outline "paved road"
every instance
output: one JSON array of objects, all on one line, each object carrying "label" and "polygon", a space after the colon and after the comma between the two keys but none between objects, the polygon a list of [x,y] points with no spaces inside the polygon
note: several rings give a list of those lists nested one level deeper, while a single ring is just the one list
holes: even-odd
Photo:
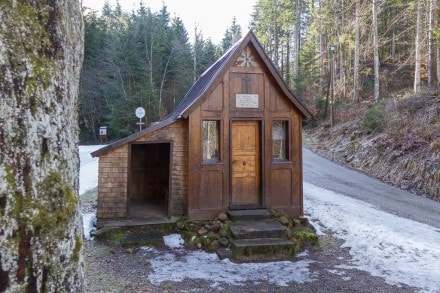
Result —
[{"label": "paved road", "polygon": [[440,229],[440,203],[434,201],[402,190],[386,184],[376,179],[367,176],[361,173],[337,164],[320,156],[303,147],[303,157],[304,181],[320,187],[364,201],[371,204],[384,211],[406,218],[430,225]]}]

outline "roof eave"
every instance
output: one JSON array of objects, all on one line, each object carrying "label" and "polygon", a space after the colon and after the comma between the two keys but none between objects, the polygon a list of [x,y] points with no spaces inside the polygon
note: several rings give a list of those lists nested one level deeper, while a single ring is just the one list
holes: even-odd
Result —
[{"label": "roof eave", "polygon": [[[233,46],[226,52],[222,56],[227,55],[232,50],[234,51],[232,55],[228,57],[227,62],[221,66],[221,68],[216,73],[213,78],[213,80],[200,96],[196,98],[193,103],[188,106],[181,114],[182,117],[187,118],[196,106],[200,104],[204,100],[203,98],[211,93],[222,79],[223,76],[228,69],[232,64],[238,57],[241,52],[246,46],[249,42],[253,35],[254,34],[250,31],[243,37]],[[206,71],[210,70],[208,68]],[[213,64],[210,68],[212,68]]]},{"label": "roof eave", "polygon": [[92,157],[98,157],[111,151],[123,145],[134,141],[154,131],[160,130],[161,129],[175,122],[180,119],[180,117],[176,117],[178,118],[167,119],[160,122],[145,129],[130,135],[126,137],[116,141],[106,146],[95,151],[90,153]]},{"label": "roof eave", "polygon": [[273,76],[283,92],[291,101],[298,109],[304,118],[309,119],[313,116],[310,112],[300,101],[296,96],[288,87],[271,61],[263,49],[262,45],[259,42],[254,34],[251,32],[249,33],[253,36],[250,40],[254,47],[258,52],[267,69],[270,71],[272,76]]}]

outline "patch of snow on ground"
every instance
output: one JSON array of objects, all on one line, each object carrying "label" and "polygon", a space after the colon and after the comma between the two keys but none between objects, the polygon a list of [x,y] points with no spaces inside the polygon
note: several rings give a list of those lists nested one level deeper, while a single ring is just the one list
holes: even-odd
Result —
[{"label": "patch of snow on ground", "polygon": [[104,145],[93,145],[89,146],[79,146],[80,168],[80,183],[79,194],[82,194],[98,186],[98,162],[99,158],[92,158],[90,153],[100,148],[104,147]]},{"label": "patch of snow on ground", "polygon": [[246,263],[238,264],[226,259],[220,260],[215,253],[209,253],[202,251],[187,251],[183,254],[176,251],[169,253],[162,253],[158,254],[156,250],[144,249],[145,253],[153,271],[147,278],[154,284],[159,284],[165,281],[170,281],[179,282],[185,279],[200,279],[213,282],[213,287],[223,284],[238,285],[245,285],[245,283],[250,281],[256,283],[266,282],[278,286],[287,286],[292,282],[301,283],[312,282],[317,278],[316,274],[310,272],[309,265],[313,262],[309,260],[301,260],[294,262],[288,261],[284,261],[261,263]]},{"label": "patch of snow on ground", "polygon": [[181,237],[181,235],[179,234],[173,234],[169,235],[163,236],[164,244],[170,248],[175,249],[179,249],[183,247],[184,241]]},{"label": "patch of snow on ground", "polygon": [[96,231],[95,225],[96,221],[96,217],[95,213],[88,213],[86,214],[82,214],[83,222],[84,238],[87,240],[92,240],[91,234],[94,234]]},{"label": "patch of snow on ground", "polygon": [[314,221],[319,221],[322,226],[333,231],[335,237],[345,240],[343,247],[349,247],[352,258],[352,266],[344,267],[347,269],[354,268],[366,271],[375,276],[383,277],[390,284],[398,285],[404,284],[432,292],[440,292],[440,233],[431,226],[396,216],[382,211],[369,204],[316,186],[304,181],[305,210]]},{"label": "patch of snow on ground", "polygon": [[[93,145],[89,146],[79,146],[80,169],[79,184],[79,195],[83,194],[89,190],[96,188],[98,185],[98,158],[92,158],[90,153],[104,146],[105,145]],[[96,218],[96,213],[87,213],[82,215],[83,221],[83,225],[84,237],[87,241],[93,239],[90,235],[96,230],[95,226]]]}]

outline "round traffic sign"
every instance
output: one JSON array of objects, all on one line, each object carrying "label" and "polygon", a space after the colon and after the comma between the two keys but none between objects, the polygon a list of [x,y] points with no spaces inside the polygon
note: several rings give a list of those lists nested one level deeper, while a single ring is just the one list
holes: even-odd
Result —
[{"label": "round traffic sign", "polygon": [[138,107],[135,112],[136,117],[138,117],[140,119],[144,117],[145,115],[145,109],[142,107]]}]

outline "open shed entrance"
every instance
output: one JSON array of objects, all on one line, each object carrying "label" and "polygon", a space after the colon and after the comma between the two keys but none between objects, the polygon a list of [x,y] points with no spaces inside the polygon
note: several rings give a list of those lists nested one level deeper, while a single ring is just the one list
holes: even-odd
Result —
[{"label": "open shed entrance", "polygon": [[169,203],[170,177],[170,159],[171,151],[170,143],[144,143],[140,144],[131,144],[130,173],[128,211],[128,218],[133,219],[139,219],[155,221],[168,217]]}]

